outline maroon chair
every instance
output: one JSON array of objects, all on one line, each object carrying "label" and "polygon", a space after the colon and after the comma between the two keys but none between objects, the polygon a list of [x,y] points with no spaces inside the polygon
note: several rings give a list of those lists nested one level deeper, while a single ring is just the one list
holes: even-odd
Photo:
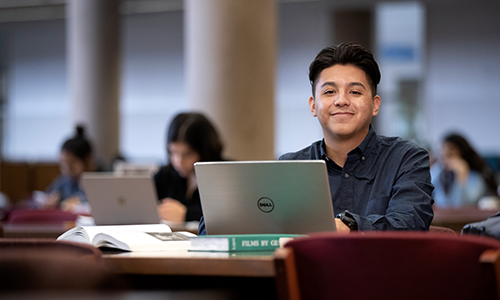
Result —
[{"label": "maroon chair", "polygon": [[77,215],[70,212],[64,211],[60,209],[17,209],[10,212],[8,216],[7,223],[10,224],[61,224],[65,222],[76,222]]},{"label": "maroon chair", "polygon": [[104,290],[119,289],[123,287],[121,282],[117,275],[110,271],[105,264],[100,250],[90,245],[66,241],[59,241],[48,239],[12,239],[0,239],[0,296],[6,292],[35,291],[44,290],[48,291],[63,290]]},{"label": "maroon chair", "polygon": [[498,299],[498,285],[495,270],[500,272],[500,264],[499,257],[500,241],[478,236],[461,236],[449,234],[430,234],[426,232],[360,232],[347,234],[323,233],[313,234],[306,238],[299,238],[291,241],[275,252],[275,259],[278,293],[281,299],[444,299]]}]

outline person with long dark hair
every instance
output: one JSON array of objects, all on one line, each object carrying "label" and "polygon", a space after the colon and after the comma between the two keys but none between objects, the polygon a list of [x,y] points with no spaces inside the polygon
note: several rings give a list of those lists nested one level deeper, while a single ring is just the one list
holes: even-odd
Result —
[{"label": "person with long dark hair", "polygon": [[443,138],[441,146],[441,158],[431,169],[432,181],[435,187],[434,194],[435,205],[442,207],[453,207],[467,205],[476,205],[481,198],[488,196],[498,196],[497,192],[498,184],[494,175],[486,163],[465,138],[459,134],[455,133],[450,133]]},{"label": "person with long dark hair", "polygon": [[86,196],[81,185],[81,176],[83,172],[92,172],[98,169],[93,156],[93,151],[91,143],[86,137],[83,126],[76,126],[75,136],[66,140],[61,147],[59,164],[61,175],[52,182],[46,190],[48,197],[43,206],[44,208],[53,207],[59,207],[70,211],[79,212],[79,210],[83,210],[88,213],[89,209]]},{"label": "person with long dark hair", "polygon": [[222,155],[223,145],[215,128],[209,120],[203,115],[199,113],[180,113],[174,117],[169,125],[167,133],[167,141],[166,145],[168,157],[168,165],[161,168],[155,176],[155,182],[159,201],[158,210],[159,214],[163,220],[172,222],[199,221],[202,215],[200,199],[194,169],[194,163],[201,161],[218,161],[222,160]]}]

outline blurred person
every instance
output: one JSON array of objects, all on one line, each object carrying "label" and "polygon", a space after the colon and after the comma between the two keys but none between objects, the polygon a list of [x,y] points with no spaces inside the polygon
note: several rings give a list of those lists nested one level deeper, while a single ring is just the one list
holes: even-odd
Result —
[{"label": "blurred person", "polygon": [[48,196],[42,201],[38,201],[40,208],[52,208],[56,207],[77,213],[89,213],[90,209],[81,182],[81,176],[83,172],[93,172],[99,170],[95,162],[92,147],[90,141],[86,138],[83,126],[77,126],[75,136],[65,141],[61,148],[59,164],[61,175],[54,180],[45,191]]},{"label": "blurred person", "polygon": [[155,175],[155,182],[159,201],[158,210],[160,217],[166,221],[177,223],[192,221],[199,221],[202,215],[202,211],[197,183],[194,168],[194,163],[201,161],[221,161],[223,146],[218,134],[215,128],[209,120],[203,115],[199,113],[180,113],[173,118],[168,128],[166,145],[168,157],[168,165],[162,167]]},{"label": "blurred person", "polygon": [[455,133],[450,133],[443,138],[441,146],[441,155],[439,160],[432,166],[431,171],[432,181],[435,187],[433,195],[435,200],[435,205],[441,207],[454,207],[468,205],[477,205],[482,198],[489,196],[498,197],[498,184],[493,174],[486,163],[463,136]]}]

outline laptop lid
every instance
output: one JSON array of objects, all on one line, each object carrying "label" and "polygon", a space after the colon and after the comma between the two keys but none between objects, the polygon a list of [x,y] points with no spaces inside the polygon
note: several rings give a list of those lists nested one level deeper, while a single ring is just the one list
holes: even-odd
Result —
[{"label": "laptop lid", "polygon": [[296,161],[237,161],[215,162],[200,162],[195,164],[195,169],[207,234],[246,234],[285,233],[296,234],[336,230],[327,172],[325,162],[321,160],[310,160]]},{"label": "laptop lid", "polygon": [[113,173],[104,173],[100,172],[90,173],[87,172],[82,174],[82,184],[91,208],[91,214],[95,221],[95,225],[112,225],[135,224],[153,224],[161,222],[157,210],[157,196],[153,179],[151,174],[127,175],[120,175]]}]

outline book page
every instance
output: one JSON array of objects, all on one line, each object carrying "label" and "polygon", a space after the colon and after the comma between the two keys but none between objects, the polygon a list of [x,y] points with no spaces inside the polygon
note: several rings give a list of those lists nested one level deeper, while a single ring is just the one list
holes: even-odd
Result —
[{"label": "book page", "polygon": [[123,233],[142,232],[146,231],[151,232],[162,232],[166,233],[171,232],[171,228],[167,225],[163,224],[141,224],[137,225],[116,225],[94,226],[79,226],[71,229],[67,231],[57,238],[57,240],[64,240],[85,243],[92,244],[94,239],[97,234],[104,233],[111,235],[118,233]]},{"label": "book page", "polygon": [[183,233],[159,232],[115,232],[111,234],[107,233],[100,233],[95,236],[93,244],[98,247],[106,247],[119,249],[127,251],[156,251],[188,249],[190,245],[189,237],[196,236],[191,233]]},{"label": "book page", "polygon": [[95,226],[81,226],[87,233],[90,241],[92,241],[96,235],[100,233],[104,233],[109,235],[113,235],[117,233],[122,233],[145,232],[172,232],[169,226],[165,224],[140,224],[138,225],[117,225]]},{"label": "book page", "polygon": [[65,232],[58,237],[57,240],[63,240],[75,242],[91,244],[91,240],[88,235],[87,232],[80,227],[75,227]]}]

